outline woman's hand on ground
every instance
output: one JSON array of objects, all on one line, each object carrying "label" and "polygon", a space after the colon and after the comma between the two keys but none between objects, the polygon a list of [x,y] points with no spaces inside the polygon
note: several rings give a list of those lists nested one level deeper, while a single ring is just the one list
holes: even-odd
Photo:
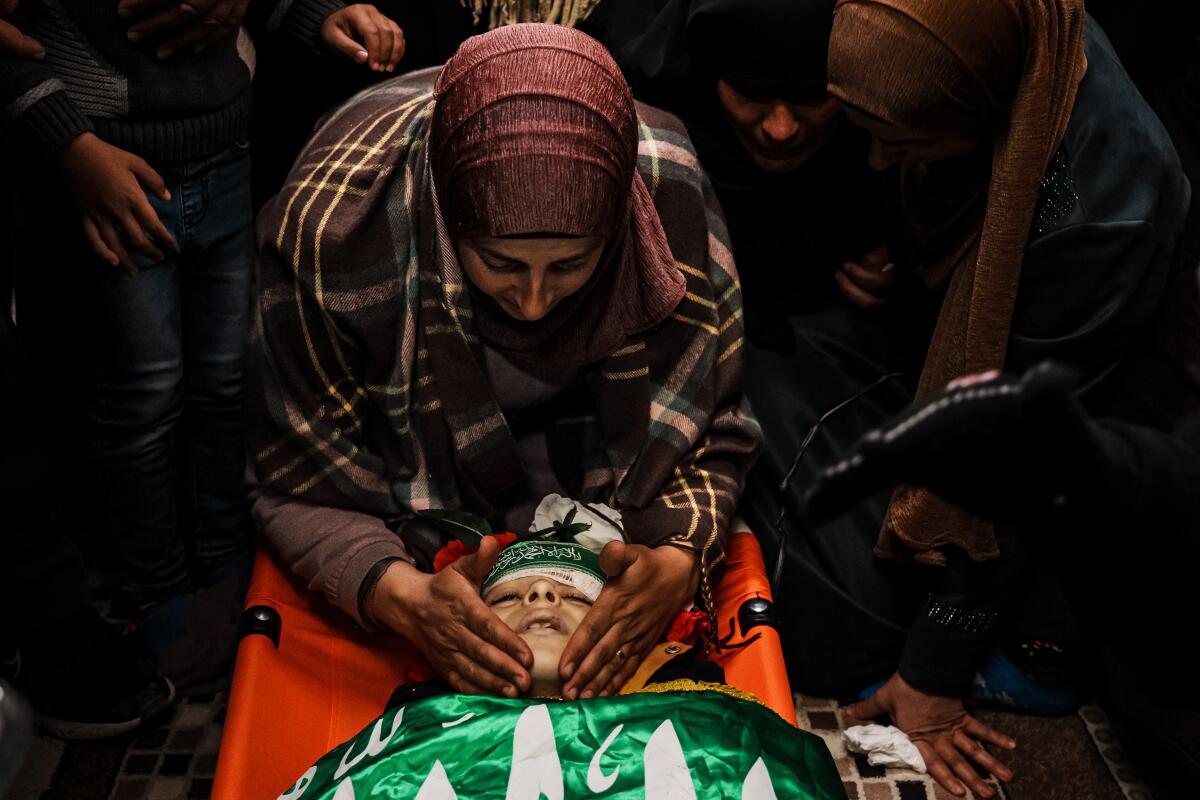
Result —
[{"label": "woman's hand on ground", "polygon": [[877,248],[866,255],[860,263],[846,262],[834,276],[842,295],[850,302],[861,308],[867,309],[879,307],[886,304],[890,299],[896,284],[895,264],[891,261],[889,248],[885,245]]},{"label": "woman's hand on ground", "polygon": [[392,564],[377,583],[365,605],[369,617],[403,636],[420,648],[431,664],[457,691],[469,694],[491,694],[515,697],[530,689],[533,655],[528,646],[496,616],[480,597],[480,584],[499,556],[501,545],[493,538],[485,536],[477,552],[459,559],[437,574],[424,573],[403,561]]},{"label": "woman's hand on ground", "polygon": [[405,53],[405,39],[402,29],[393,21],[369,4],[356,4],[338,10],[325,19],[320,30],[321,38],[325,45],[357,63],[368,65],[370,69],[379,72],[394,72],[396,65]]},{"label": "woman's hand on ground", "polygon": [[127,38],[134,43],[150,40],[160,40],[155,48],[156,56],[164,59],[181,50],[188,49],[198,53],[209,45],[236,33],[247,10],[249,0],[122,0],[118,5],[118,16],[137,21],[128,28]]},{"label": "woman's hand on ground", "polygon": [[860,720],[870,720],[887,713],[898,728],[905,732],[920,751],[930,775],[947,790],[960,797],[965,794],[964,785],[981,798],[992,798],[995,793],[969,762],[968,758],[1002,781],[1010,781],[1013,776],[1012,771],[988,752],[984,746],[985,742],[1010,750],[1016,747],[1016,742],[970,716],[966,711],[960,699],[927,694],[911,686],[897,673],[870,698],[845,708],[846,714]]},{"label": "woman's hand on ground", "polygon": [[45,54],[43,46],[36,40],[23,34],[16,26],[2,20],[16,10],[19,0],[0,0],[0,56],[41,60]]},{"label": "woman's hand on ground", "polygon": [[97,255],[111,265],[121,266],[130,276],[138,271],[129,253],[130,248],[140,251],[156,261],[164,259],[164,249],[173,249],[176,244],[146,196],[148,191],[165,202],[171,197],[162,177],[141,158],[104,142],[93,134],[86,132],[68,144],[58,156],[58,165],[66,179],[76,204],[82,212],[85,237]]},{"label": "woman's hand on ground", "polygon": [[676,547],[666,546],[654,548],[611,541],[600,554],[600,563],[608,578],[599,596],[565,647],[560,662],[560,675],[564,682],[563,696],[570,700],[615,694],[633,674],[647,652],[656,644],[666,628],[695,594],[698,577],[698,557]]}]

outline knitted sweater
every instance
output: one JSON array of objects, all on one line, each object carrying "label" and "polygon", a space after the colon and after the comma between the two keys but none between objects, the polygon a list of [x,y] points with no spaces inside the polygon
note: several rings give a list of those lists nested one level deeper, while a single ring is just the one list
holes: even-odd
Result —
[{"label": "knitted sweater", "polygon": [[[243,30],[197,52],[186,50],[162,60],[155,55],[156,41],[131,43],[126,33],[133,21],[117,16],[117,0],[25,0],[13,22],[44,45],[47,54],[41,62],[0,58],[0,130],[12,136],[20,147],[50,158],[79,135],[91,131],[109,143],[157,163],[182,161],[206,156],[244,137],[249,124],[254,47]],[[280,0],[272,18],[273,26],[305,42],[315,43],[324,18],[344,5],[338,0]]]}]

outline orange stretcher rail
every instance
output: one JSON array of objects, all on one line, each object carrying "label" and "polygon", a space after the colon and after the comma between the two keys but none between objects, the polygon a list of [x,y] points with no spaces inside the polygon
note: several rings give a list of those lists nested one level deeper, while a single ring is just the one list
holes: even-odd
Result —
[{"label": "orange stretcher rail", "polygon": [[[245,605],[249,632],[240,643],[213,791],[213,800],[272,800],[287,790],[305,769],[334,747],[347,740],[381,712],[394,689],[427,669],[423,657],[401,637],[365,633],[285,568],[269,550],[260,550]],[[724,576],[714,592],[720,635],[738,642],[753,638],[752,644],[711,654],[725,670],[727,683],[753,694],[794,725],[796,718],[777,632],[769,624],[771,595],[759,546],[751,533],[738,533],[731,537]]]}]

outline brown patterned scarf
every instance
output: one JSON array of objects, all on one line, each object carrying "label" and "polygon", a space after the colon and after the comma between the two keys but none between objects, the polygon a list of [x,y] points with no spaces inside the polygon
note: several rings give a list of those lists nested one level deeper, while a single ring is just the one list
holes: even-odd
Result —
[{"label": "brown patterned scarf", "polygon": [[[918,386],[918,399],[941,389],[953,378],[1003,366],[1024,254],[1042,178],[1067,129],[1078,86],[1086,70],[1084,0],[838,0],[829,55],[830,91],[843,101],[893,126],[932,135],[981,136],[991,143],[990,178],[983,171],[965,174],[953,163],[907,166],[903,173],[905,224],[912,231],[920,276],[929,287],[945,287],[946,294]],[[923,490],[901,487],[892,498],[877,550],[884,555],[897,554],[901,542],[922,561],[941,563],[940,547],[956,544],[977,560],[997,556],[993,527]]]}]

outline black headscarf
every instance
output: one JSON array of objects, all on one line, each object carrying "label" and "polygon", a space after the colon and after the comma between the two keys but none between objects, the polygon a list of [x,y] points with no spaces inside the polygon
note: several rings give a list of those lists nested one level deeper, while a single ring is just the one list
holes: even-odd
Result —
[{"label": "black headscarf", "polygon": [[721,77],[763,89],[762,96],[797,95],[813,100],[825,96],[826,61],[835,0],[669,0],[649,29],[623,50],[621,62],[634,84],[654,84],[656,88],[687,88],[699,78],[714,80]]},{"label": "black headscarf", "polygon": [[785,347],[782,318],[836,301],[833,273],[844,261],[856,261],[885,241],[882,179],[868,170],[866,136],[845,121],[834,139],[798,170],[780,174],[761,170],[739,142],[715,93],[717,79],[724,79],[743,95],[781,98],[798,102],[818,100],[826,95],[826,63],[834,0],[670,0],[643,34],[618,50],[616,56],[638,100],[669,110],[683,120],[725,211],[743,288],[749,335],[759,343]]}]

